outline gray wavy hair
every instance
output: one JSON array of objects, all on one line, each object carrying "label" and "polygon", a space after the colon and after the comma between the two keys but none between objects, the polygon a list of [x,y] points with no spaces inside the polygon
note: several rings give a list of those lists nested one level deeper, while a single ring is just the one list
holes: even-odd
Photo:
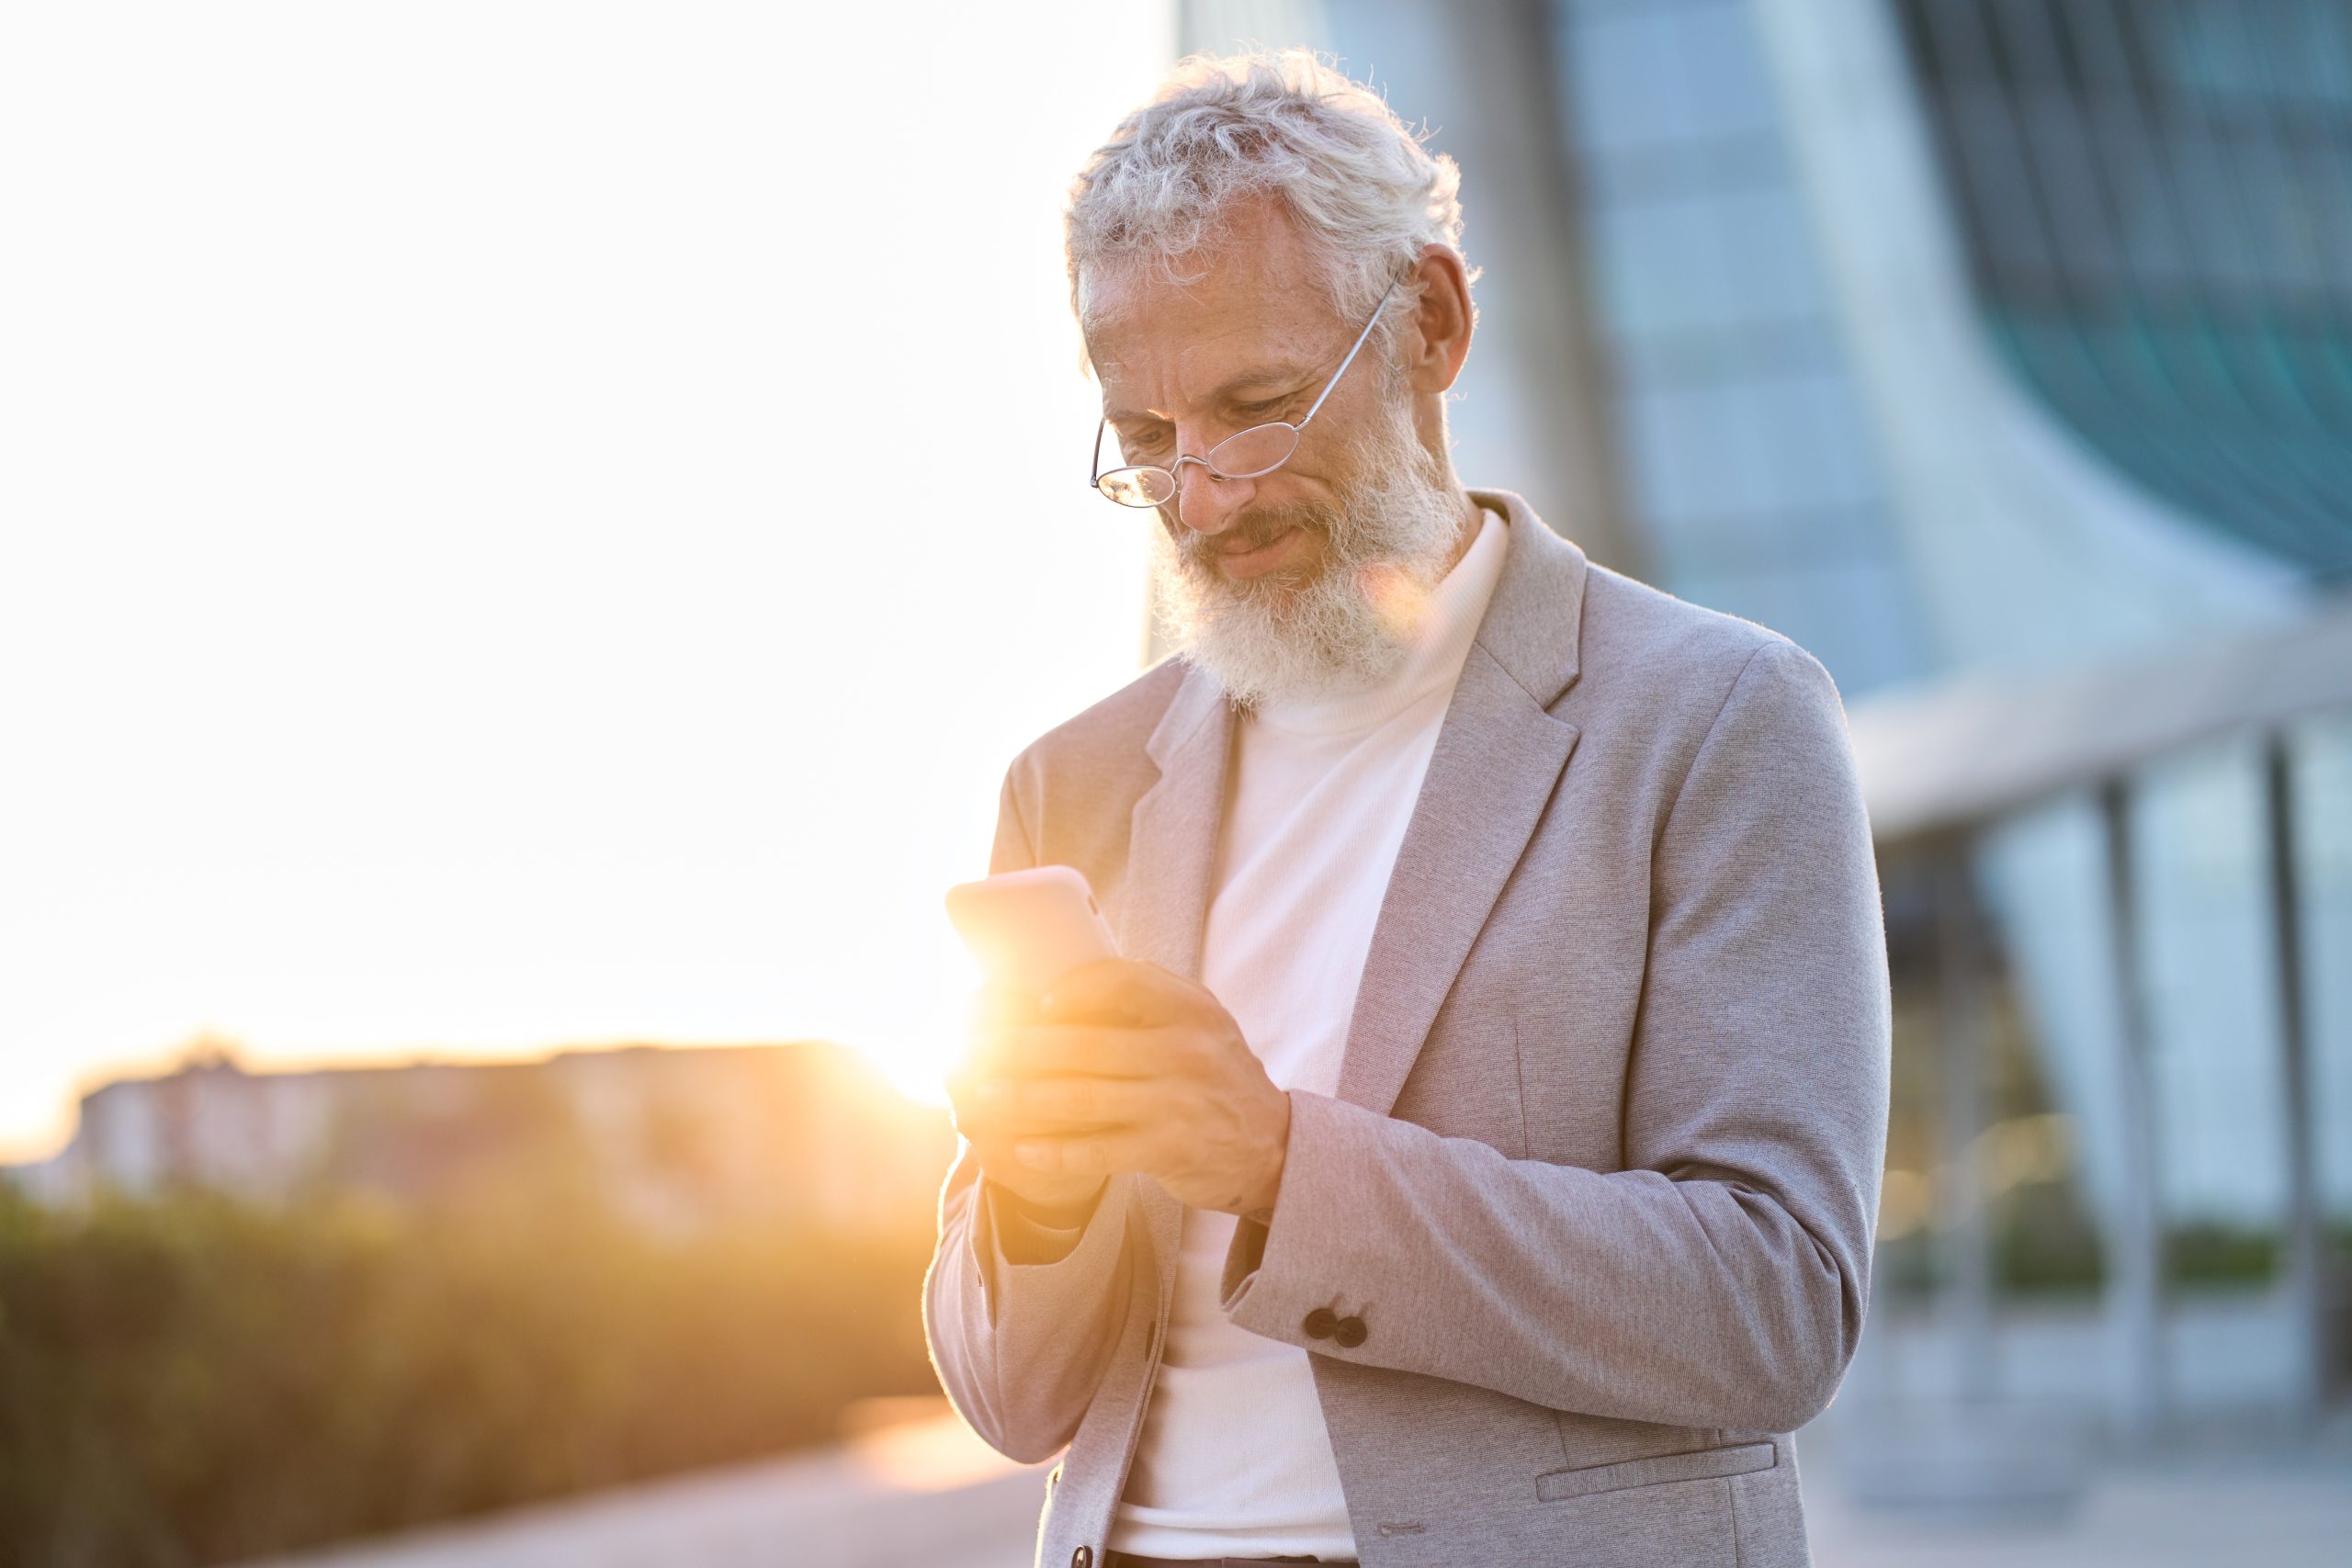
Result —
[{"label": "gray wavy hair", "polygon": [[[1080,277],[1089,270],[1154,265],[1172,282],[1192,282],[1204,274],[1180,271],[1179,260],[1218,243],[1237,203],[1263,194],[1277,197],[1297,224],[1338,314],[1358,321],[1431,242],[1460,248],[1459,169],[1449,156],[1430,153],[1374,89],[1340,73],[1333,62],[1307,50],[1293,49],[1227,56],[1193,55],[1180,62],[1148,102],[1128,114],[1077,175],[1064,218],[1072,310],[1086,323]],[[1416,282],[1392,296],[1374,338],[1385,347],[1422,291]]]}]

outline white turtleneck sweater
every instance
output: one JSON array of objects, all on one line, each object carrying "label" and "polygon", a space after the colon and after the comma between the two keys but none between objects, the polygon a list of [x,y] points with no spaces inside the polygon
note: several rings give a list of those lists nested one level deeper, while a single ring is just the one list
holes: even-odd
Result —
[{"label": "white turtleneck sweater", "polygon": [[[1377,913],[1450,698],[1501,570],[1510,531],[1500,515],[1482,512],[1479,535],[1434,590],[1403,664],[1376,687],[1345,695],[1267,705],[1240,723],[1230,770],[1203,947],[1201,980],[1230,1012],[1277,1087],[1335,1094],[1341,1055]],[[1354,1558],[1356,1546],[1306,1350],[1235,1327],[1219,1308],[1219,1282],[1236,1216],[1185,1208],[1171,1318],[1136,1457],[1107,1543],[1118,1551],[1180,1559],[1312,1553],[1327,1561]]]}]

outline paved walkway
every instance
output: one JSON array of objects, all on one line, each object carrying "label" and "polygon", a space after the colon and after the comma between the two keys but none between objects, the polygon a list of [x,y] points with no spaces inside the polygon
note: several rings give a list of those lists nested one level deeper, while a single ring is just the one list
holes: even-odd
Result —
[{"label": "paved walkway", "polygon": [[825,1451],[718,1470],[521,1510],[476,1523],[422,1531],[378,1543],[274,1561],[266,1568],[1028,1568],[1047,1465],[1016,1466],[986,1446],[939,1400],[923,1400],[876,1414],[873,1431]]},{"label": "paved walkway", "polygon": [[1801,1438],[1807,1510],[1817,1568],[2185,1568],[2245,1564],[2317,1564],[2352,1561],[2352,1454],[2338,1429],[2318,1450],[2239,1451],[2095,1465],[2082,1500],[2064,1517],[2017,1524],[1969,1523],[1934,1515],[1864,1508],[1852,1498],[1850,1467],[1839,1461],[1838,1433]]},{"label": "paved walkway", "polygon": [[[269,1568],[1027,1568],[1046,1466],[1013,1466],[980,1443],[940,1402],[911,1402],[887,1413],[901,1417],[831,1450],[634,1487],[360,1548],[275,1562]],[[1835,1429],[1804,1440],[1807,1501],[1818,1568],[2182,1568],[2211,1564],[2345,1562],[2352,1538],[2352,1453],[2340,1437],[2300,1457],[2239,1454],[2157,1461],[2102,1472],[2084,1503],[2064,1520],[2003,1529],[1858,1509],[1843,1484]]]}]

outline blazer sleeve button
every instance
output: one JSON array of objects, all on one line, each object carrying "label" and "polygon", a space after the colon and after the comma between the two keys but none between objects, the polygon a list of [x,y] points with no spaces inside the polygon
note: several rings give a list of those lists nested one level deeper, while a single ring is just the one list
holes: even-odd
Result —
[{"label": "blazer sleeve button", "polygon": [[1317,1307],[1307,1314],[1303,1322],[1304,1332],[1311,1338],[1321,1339],[1332,1337],[1339,1328],[1339,1319],[1328,1307]]},{"label": "blazer sleeve button", "polygon": [[1338,1344],[1343,1348],[1351,1348],[1361,1345],[1368,1336],[1366,1327],[1361,1317],[1351,1315],[1338,1321],[1333,1329],[1333,1335]]}]

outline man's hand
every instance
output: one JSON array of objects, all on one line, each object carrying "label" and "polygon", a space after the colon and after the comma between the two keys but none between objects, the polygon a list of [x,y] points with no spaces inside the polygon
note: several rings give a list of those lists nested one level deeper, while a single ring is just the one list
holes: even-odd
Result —
[{"label": "man's hand", "polygon": [[1001,996],[984,1003],[976,1020],[971,1050],[947,1082],[958,1130],[974,1143],[985,1174],[1033,1203],[1059,1209],[1083,1204],[1111,1171],[1151,1174],[1178,1201],[1194,1207],[1268,1218],[1279,1189],[1289,1127],[1289,1098],[1271,1081],[1231,1016],[1206,989],[1152,964],[1114,959],[1082,966],[1059,981],[1033,1010]]},{"label": "man's hand", "polygon": [[1008,1190],[1050,1221],[1071,1219],[1086,1211],[1104,1182],[1102,1174],[1069,1175],[1038,1171],[1022,1164],[1013,1153],[1014,1142],[1031,1129],[1001,1113],[1001,1102],[990,1094],[998,1081],[985,1077],[978,1066],[992,1041],[1006,1028],[1040,1022],[1037,998],[990,987],[975,997],[967,1055],[946,1076],[956,1129],[973,1144],[983,1175],[996,1185]]}]

